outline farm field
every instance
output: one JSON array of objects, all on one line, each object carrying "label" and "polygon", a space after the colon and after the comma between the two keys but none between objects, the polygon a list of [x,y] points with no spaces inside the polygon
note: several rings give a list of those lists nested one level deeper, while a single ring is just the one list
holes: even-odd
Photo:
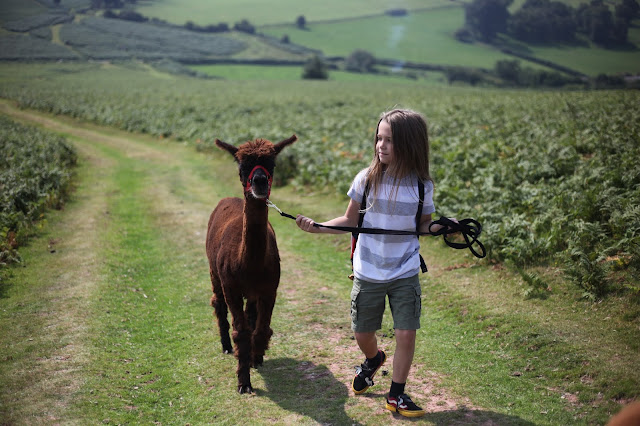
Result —
[{"label": "farm field", "polygon": [[[209,11],[208,4],[199,0],[190,0],[188,9],[183,3],[165,0],[151,3],[137,8],[142,13],[181,24],[183,15],[192,7],[199,12],[193,15],[204,22],[196,22],[203,25],[226,20],[217,18],[218,14],[231,17],[225,21],[231,23],[246,19],[258,27],[258,31],[280,38],[287,34],[293,43],[320,50],[327,56],[347,56],[358,48],[372,52],[376,57],[443,65],[479,67],[492,69],[496,61],[514,58],[490,46],[479,43],[469,44],[458,42],[452,35],[464,25],[464,2],[438,1],[395,4],[384,2],[350,2],[346,4],[328,4],[317,9],[313,2],[290,4],[286,1],[269,6],[267,10],[262,10],[263,6],[249,1],[246,9],[237,7],[235,3],[216,4],[216,11]],[[546,60],[594,77],[601,73],[637,72],[640,56],[637,49],[625,50],[604,49],[587,43],[586,48],[578,45],[554,46],[525,46],[517,49],[542,60]],[[402,17],[377,16],[394,7],[401,7],[410,10],[409,15]],[[640,30],[636,24],[629,29],[629,41],[636,46],[640,45]],[[300,15],[304,15],[308,23],[307,28],[299,30],[295,25],[295,19]],[[526,66],[537,68],[542,66],[522,60]],[[259,12],[247,17],[247,10]],[[575,8],[579,3],[567,2]],[[513,10],[520,3],[514,1]],[[205,19],[212,15],[217,17]]]},{"label": "farm field", "polygon": [[[496,47],[480,43],[461,43],[453,36],[464,24],[464,3],[455,1],[403,2],[402,7],[411,11],[407,16],[393,17],[384,13],[395,4],[383,2],[367,4],[360,1],[322,6],[311,2],[293,5],[290,1],[279,2],[274,6],[253,2],[212,4],[193,0],[186,5],[168,0],[136,3],[137,11],[152,17],[180,17],[187,13],[191,18],[170,26],[101,18],[101,13],[87,9],[90,3],[77,0],[57,8],[47,8],[33,0],[25,3],[9,0],[1,5],[0,21],[6,31],[0,32],[0,59],[7,60],[144,60],[150,62],[167,59],[190,64],[224,59],[243,60],[271,60],[304,61],[316,50],[327,56],[347,57],[356,49],[365,49],[378,58],[396,60],[399,68],[406,61],[435,65],[493,69],[497,61],[519,59],[525,66],[540,69],[547,69],[535,61],[530,62],[502,52]],[[616,50],[600,48],[585,42],[574,45],[546,46],[523,45],[506,38],[503,43],[524,54],[594,77],[600,74],[635,73],[640,59],[637,46],[640,42],[640,30],[635,22],[629,32],[630,47]],[[256,26],[257,32],[273,36],[269,39],[235,31],[215,34],[190,31],[180,26],[194,19],[207,19],[200,25],[218,24],[227,16],[237,17],[227,23],[232,26],[244,18]],[[295,26],[295,19],[301,15],[307,16],[307,27],[301,30]],[[284,35],[290,38],[291,43],[279,42]],[[277,20],[288,13],[294,16],[287,20]]]},{"label": "farm field", "polygon": [[[464,25],[464,9],[455,5],[431,10],[413,12],[406,17],[367,17],[354,21],[316,24],[312,22],[307,25],[308,29],[298,29],[293,24],[263,28],[264,33],[277,37],[288,35],[292,42],[321,50],[328,56],[347,56],[356,49],[365,49],[378,58],[388,58],[433,64],[478,67],[492,69],[497,61],[518,59],[526,66],[537,68],[542,66],[503,53],[491,45],[461,43],[454,38],[455,31]],[[531,56],[558,64],[591,76],[602,73],[637,72],[640,64],[640,53],[637,48],[629,50],[613,50],[592,46],[587,43],[586,47],[577,45],[555,46],[521,46],[518,50]],[[640,29],[636,26],[629,30],[629,41],[640,46]],[[508,41],[517,47],[518,42]]]},{"label": "farm field", "polygon": [[[524,265],[550,262],[567,270],[592,298],[616,288],[635,288],[637,210],[640,194],[637,190],[639,147],[635,136],[638,123],[637,92],[571,92],[497,91],[432,87],[425,85],[339,81],[231,81],[178,78],[167,75],[151,78],[146,67],[133,64],[117,65],[86,64],[82,65],[51,64],[46,66],[7,65],[0,70],[0,96],[16,100],[21,106],[71,116],[135,132],[183,141],[201,150],[211,150],[215,138],[236,141],[296,132],[304,142],[294,145],[281,160],[281,178],[300,188],[310,185],[325,188],[343,197],[355,173],[367,164],[375,119],[381,112],[397,105],[416,109],[429,116],[433,156],[433,174],[442,197],[441,214],[449,216],[472,215],[485,223],[492,258]],[[600,207],[613,213],[597,214]]]},{"label": "farm field", "polygon": [[316,24],[312,22],[307,25],[308,29],[299,29],[292,25],[265,28],[261,31],[273,36],[281,37],[286,33],[292,42],[321,50],[328,56],[347,56],[357,49],[369,50],[376,58],[386,58],[441,65],[469,66],[492,69],[496,61],[513,59],[489,46],[461,43],[454,38],[454,32],[464,24],[464,9],[456,6],[448,6],[431,10],[412,13],[403,17],[391,17],[385,16],[364,18],[352,21]]},{"label": "farm field", "polygon": [[[117,131],[66,118],[16,109],[3,101],[0,110],[12,118],[67,135],[79,151],[80,164],[77,194],[64,211],[51,213],[40,237],[22,251],[26,268],[16,268],[10,285],[2,287],[0,322],[4,331],[1,338],[0,413],[8,422],[117,423],[236,423],[239,411],[250,424],[292,423],[375,424],[402,421],[383,409],[382,400],[390,379],[383,375],[365,398],[353,396],[348,388],[354,365],[361,362],[348,328],[348,236],[319,237],[300,232],[289,220],[271,214],[281,250],[283,275],[272,326],[275,332],[263,367],[252,371],[256,393],[253,397],[235,393],[235,359],[221,353],[209,305],[210,290],[203,246],[204,228],[210,211],[220,197],[238,195],[237,170],[223,153],[202,154],[169,140]],[[638,394],[637,350],[627,347],[639,333],[622,320],[621,299],[613,298],[596,305],[573,298],[522,299],[520,279],[504,269],[488,268],[473,260],[468,253],[455,252],[436,241],[423,240],[423,250],[431,271],[420,278],[425,292],[423,322],[410,385],[411,394],[429,410],[419,424],[601,424],[624,403]],[[272,199],[287,212],[301,211],[319,218],[339,214],[345,202],[332,194],[310,193],[303,197],[291,186],[273,189]],[[385,350],[394,352],[388,312],[379,337]],[[557,293],[574,294],[571,288],[558,283]]]},{"label": "farm field", "polygon": [[300,15],[304,15],[308,21],[319,21],[350,18],[381,14],[390,9],[399,8],[414,9],[435,7],[450,4],[451,0],[409,0],[405,1],[393,0],[354,0],[346,2],[337,0],[327,0],[322,2],[312,1],[280,0],[268,3],[257,0],[227,0],[217,1],[214,8],[207,0],[190,0],[183,2],[176,0],[162,0],[142,2],[135,8],[146,16],[155,17],[180,25],[190,21],[203,25],[221,22],[226,22],[231,25],[244,19],[248,19],[252,24],[260,26],[287,23],[294,23]]}]

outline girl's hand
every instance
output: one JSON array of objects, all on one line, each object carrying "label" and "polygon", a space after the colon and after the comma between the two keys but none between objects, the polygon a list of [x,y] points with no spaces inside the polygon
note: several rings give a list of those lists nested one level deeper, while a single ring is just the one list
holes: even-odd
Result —
[{"label": "girl's hand", "polygon": [[319,228],[318,228],[314,226],[315,222],[311,219],[301,215],[297,215],[296,222],[296,223],[301,230],[311,233],[317,233]]},{"label": "girl's hand", "polygon": [[[459,221],[455,218],[451,218],[453,217],[449,218],[448,219],[457,224],[458,222]],[[454,232],[456,233],[451,233],[454,234],[459,234],[459,232]]]}]

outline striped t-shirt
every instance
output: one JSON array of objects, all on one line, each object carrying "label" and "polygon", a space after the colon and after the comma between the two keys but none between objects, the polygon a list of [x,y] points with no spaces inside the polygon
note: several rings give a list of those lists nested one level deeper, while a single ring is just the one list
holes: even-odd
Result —
[{"label": "striped t-shirt", "polygon": [[[420,245],[417,237],[412,236],[360,234],[353,258],[354,275],[359,279],[371,282],[385,282],[410,277],[418,273],[420,268],[419,251]],[[416,231],[416,217],[419,201],[417,176],[411,176],[401,179],[396,193],[392,178],[384,176],[376,200],[371,188],[367,197],[367,208],[362,227],[412,231]],[[365,186],[368,169],[364,169],[357,174],[347,194],[354,201],[361,203]],[[433,201],[433,185],[431,181],[424,181],[423,215],[435,213]]]}]

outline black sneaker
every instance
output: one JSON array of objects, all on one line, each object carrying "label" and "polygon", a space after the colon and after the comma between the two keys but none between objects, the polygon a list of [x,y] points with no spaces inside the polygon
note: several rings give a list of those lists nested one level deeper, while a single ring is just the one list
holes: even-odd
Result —
[{"label": "black sneaker", "polygon": [[420,417],[426,414],[425,410],[419,407],[411,400],[409,396],[405,394],[401,394],[396,397],[387,397],[386,404],[386,409],[387,409],[393,412],[396,412],[403,416],[408,417]]},{"label": "black sneaker", "polygon": [[384,351],[379,350],[380,362],[376,365],[370,365],[370,362],[367,358],[361,366],[356,368],[356,374],[353,380],[352,385],[353,390],[356,395],[364,393],[369,387],[374,385],[373,378],[376,373],[386,360],[386,355]]}]

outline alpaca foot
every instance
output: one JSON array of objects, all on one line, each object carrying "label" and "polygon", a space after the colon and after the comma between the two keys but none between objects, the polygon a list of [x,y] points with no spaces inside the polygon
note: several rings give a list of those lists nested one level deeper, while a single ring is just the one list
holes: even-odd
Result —
[{"label": "alpaca foot", "polygon": [[246,394],[251,394],[253,393],[253,389],[250,383],[246,385],[239,384],[241,385],[238,385],[238,393],[241,394],[248,393]]},{"label": "alpaca foot", "polygon": [[222,349],[223,353],[228,354],[233,353],[233,347],[232,347],[230,339],[227,337],[225,340],[224,336],[221,340]]}]

